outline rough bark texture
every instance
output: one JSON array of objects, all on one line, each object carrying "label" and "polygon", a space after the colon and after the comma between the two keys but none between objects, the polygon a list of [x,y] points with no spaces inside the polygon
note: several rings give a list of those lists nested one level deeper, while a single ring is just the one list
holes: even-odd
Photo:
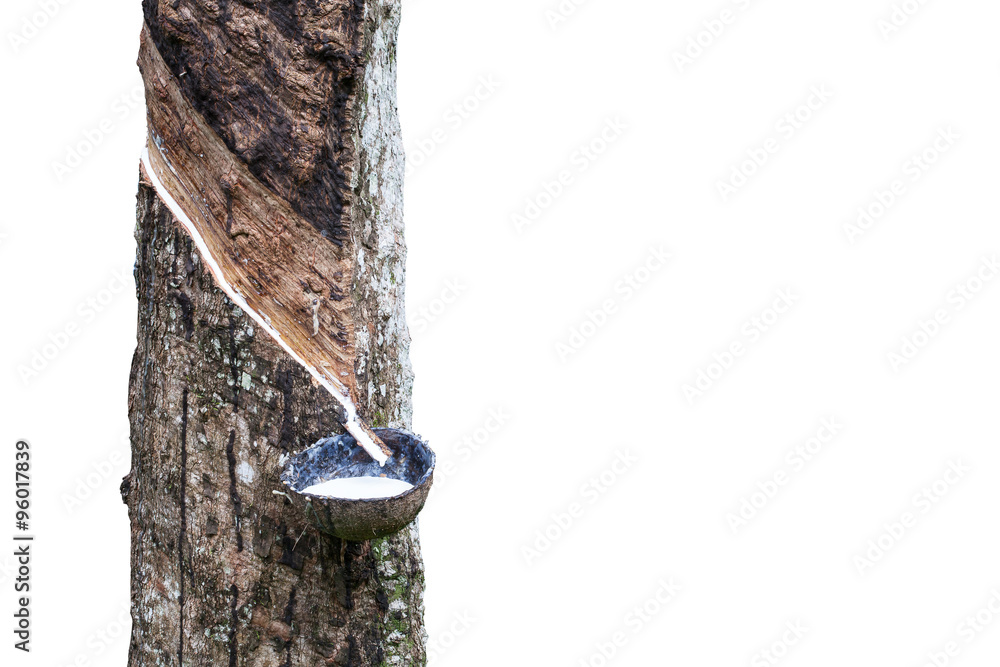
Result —
[{"label": "rough bark texture", "polygon": [[[318,533],[281,496],[273,495],[285,456],[340,430],[336,401],[219,290],[186,233],[147,183],[140,182],[137,213],[139,323],[130,389],[133,466],[122,487],[132,523],[132,636],[129,665],[222,665],[290,667],[294,665],[415,665],[423,663],[422,568],[415,526],[383,540],[350,544]],[[394,48],[399,1],[238,2],[222,0],[145,0],[144,8],[151,35],[191,102],[255,176],[353,259],[352,298],[359,410],[374,426],[410,427],[408,339],[403,312],[402,153],[396,116]]]}]

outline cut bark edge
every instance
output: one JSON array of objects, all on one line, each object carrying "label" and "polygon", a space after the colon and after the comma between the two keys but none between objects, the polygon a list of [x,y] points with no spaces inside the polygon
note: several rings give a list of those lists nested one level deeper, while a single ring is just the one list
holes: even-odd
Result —
[{"label": "cut bark edge", "polygon": [[190,236],[216,282],[232,301],[253,319],[300,365],[307,370],[314,379],[334,396],[344,409],[345,418],[342,425],[380,466],[384,466],[387,460],[392,456],[392,452],[373,430],[360,417],[345,385],[321,372],[302,358],[283,338],[266,317],[250,307],[246,300],[226,279],[222,270],[196,226],[165,185],[160,175],[167,174],[166,170],[175,175],[171,166],[150,136],[141,154],[141,164],[144,176]]}]

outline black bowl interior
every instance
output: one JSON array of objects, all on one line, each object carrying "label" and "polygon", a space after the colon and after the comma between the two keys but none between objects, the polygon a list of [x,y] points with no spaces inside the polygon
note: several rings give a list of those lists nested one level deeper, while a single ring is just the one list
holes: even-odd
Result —
[{"label": "black bowl interior", "polygon": [[337,478],[368,477],[379,477],[383,476],[408,482],[415,487],[400,495],[409,494],[426,481],[433,472],[435,457],[433,451],[416,436],[407,432],[395,429],[373,429],[392,452],[392,457],[381,467],[350,435],[346,434],[324,439],[295,455],[286,463],[282,479],[291,489],[299,493],[311,485]]}]

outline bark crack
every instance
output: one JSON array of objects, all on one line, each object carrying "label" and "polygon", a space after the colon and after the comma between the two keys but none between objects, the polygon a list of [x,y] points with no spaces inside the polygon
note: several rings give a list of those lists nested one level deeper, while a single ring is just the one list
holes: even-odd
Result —
[{"label": "bark crack", "polygon": [[237,488],[236,475],[236,460],[234,448],[235,442],[235,430],[231,430],[226,450],[229,471],[230,489],[230,497],[232,502],[234,515],[234,524],[236,532],[237,549],[238,553],[243,551],[243,540],[241,528],[242,510],[242,501]]},{"label": "bark crack", "polygon": [[238,608],[238,589],[236,584],[232,584],[230,589],[231,599],[230,606],[231,610],[229,640],[229,667],[237,667],[237,651],[238,647],[237,642]]},{"label": "bark crack", "polygon": [[184,616],[185,594],[184,559],[183,549],[186,538],[187,523],[186,506],[187,430],[188,408],[188,389],[184,388],[182,395],[181,444],[181,474],[179,487],[180,495],[180,531],[178,544],[179,584],[179,644],[178,655],[179,665],[183,666],[184,642]]},{"label": "bark crack", "polygon": [[229,344],[229,354],[230,368],[233,384],[233,408],[234,414],[239,408],[240,376],[238,368],[237,350],[235,336],[235,323],[231,317],[228,322]]},{"label": "bark crack", "polygon": [[294,630],[293,621],[296,599],[296,588],[292,587],[290,591],[289,600],[283,615],[283,622],[288,626],[291,631],[292,635],[285,643],[286,657],[282,667],[291,667],[291,654],[292,642],[294,638]]}]

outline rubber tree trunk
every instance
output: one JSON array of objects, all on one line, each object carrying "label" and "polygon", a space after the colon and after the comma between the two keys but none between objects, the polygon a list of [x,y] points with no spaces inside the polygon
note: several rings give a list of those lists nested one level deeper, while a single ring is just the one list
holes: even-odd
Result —
[{"label": "rubber tree trunk", "polygon": [[[132,468],[121,486],[132,527],[131,601],[133,629],[128,663],[133,666],[194,665],[264,667],[304,665],[420,665],[425,661],[422,603],[423,571],[415,525],[381,541],[347,542],[318,533],[276,491],[286,456],[340,431],[338,405],[322,387],[220,290],[187,233],[142,175],[137,200],[138,342],[131,373],[129,407],[133,453]],[[144,0],[144,14],[149,33],[192,104],[254,175],[314,225],[329,242],[351,251],[355,260],[351,289],[360,413],[374,426],[409,428],[411,377],[403,305],[402,156],[395,102],[395,43],[400,0],[244,2],[193,0]]]}]

